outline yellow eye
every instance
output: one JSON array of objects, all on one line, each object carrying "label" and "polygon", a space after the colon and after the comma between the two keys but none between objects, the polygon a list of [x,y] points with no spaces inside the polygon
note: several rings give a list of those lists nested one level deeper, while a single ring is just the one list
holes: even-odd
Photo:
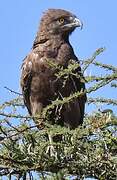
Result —
[{"label": "yellow eye", "polygon": [[65,20],[64,18],[60,18],[59,21],[62,25],[63,24]]}]

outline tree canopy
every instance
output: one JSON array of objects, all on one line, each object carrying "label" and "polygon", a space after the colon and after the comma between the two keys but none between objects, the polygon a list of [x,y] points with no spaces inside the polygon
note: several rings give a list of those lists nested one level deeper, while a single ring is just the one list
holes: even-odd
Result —
[{"label": "tree canopy", "polygon": [[[81,61],[82,67],[82,71],[86,72],[88,68],[92,67],[104,72],[103,75],[90,75],[85,72],[85,80],[81,79],[87,83],[86,91],[77,92],[62,100],[58,98],[43,110],[44,119],[40,118],[38,128],[33,121],[33,117],[26,115],[22,98],[22,95],[17,93],[11,89],[7,88],[11,93],[14,93],[15,98],[0,105],[0,174],[1,178],[6,176],[11,180],[14,176],[18,179],[22,178],[24,179],[39,179],[39,177],[43,179],[69,179],[71,175],[75,179],[83,179],[86,177],[93,177],[97,179],[103,180],[107,179],[112,180],[116,180],[116,164],[117,166],[116,147],[117,142],[116,140],[117,116],[114,114],[112,109],[101,110],[98,106],[104,104],[117,106],[117,99],[108,98],[99,96],[97,91],[107,85],[107,89],[114,88],[116,94],[117,82],[117,67],[101,63],[96,60],[97,56],[104,51],[104,48],[100,48],[95,51],[91,58]],[[88,105],[93,104],[98,105],[95,111],[85,114],[84,122],[82,126],[80,126],[74,130],[59,126],[50,124],[49,119],[51,111],[54,107],[60,107],[64,104],[69,102],[78,97],[83,95],[86,92],[88,97],[87,103]],[[76,63],[71,63],[67,69],[60,69],[57,74],[58,78],[63,77],[68,77],[72,70],[76,68]],[[53,139],[60,136],[61,140],[56,140]],[[37,176],[34,176],[33,172],[37,172]],[[96,94],[95,98],[91,93]],[[50,64],[50,66],[54,66],[54,64]],[[38,114],[36,118],[39,118]]]}]

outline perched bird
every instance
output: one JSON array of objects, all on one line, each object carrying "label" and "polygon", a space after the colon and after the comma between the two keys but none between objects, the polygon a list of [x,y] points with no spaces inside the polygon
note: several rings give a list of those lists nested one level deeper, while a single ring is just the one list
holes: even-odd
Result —
[{"label": "perched bird", "polygon": [[[82,27],[82,22],[72,13],[65,10],[59,9],[50,9],[46,11],[41,20],[39,28],[34,42],[31,51],[24,60],[22,65],[21,80],[21,85],[24,101],[30,115],[34,116],[37,114],[41,114],[44,108],[51,104],[53,100],[60,99],[67,97],[74,93],[78,91],[85,90],[85,86],[84,82],[80,80],[79,76],[69,74],[66,80],[65,77],[57,78],[56,73],[60,70],[49,65],[49,61],[53,63],[58,67],[62,67],[64,69],[68,67],[71,61],[75,63],[79,64],[79,60],[75,55],[72,47],[69,41],[69,35],[74,31],[76,27]],[[54,124],[58,124],[62,126],[68,127],[71,129],[75,129],[80,124],[82,124],[83,120],[86,98],[86,94],[82,95],[82,96],[72,100],[71,102],[67,103],[60,107],[57,112],[57,108],[53,108],[51,115],[52,115],[50,120]],[[80,66],[72,72],[77,75],[81,74],[81,70]],[[55,116],[59,111],[59,119]]]}]

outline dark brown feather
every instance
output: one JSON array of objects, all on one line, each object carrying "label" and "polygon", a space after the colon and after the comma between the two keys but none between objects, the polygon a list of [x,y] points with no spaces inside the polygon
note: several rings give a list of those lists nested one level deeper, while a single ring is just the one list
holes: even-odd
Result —
[{"label": "dark brown feather", "polygon": [[[65,69],[70,63],[70,59],[74,60],[74,62],[79,63],[78,59],[75,55],[72,47],[69,42],[69,36],[75,27],[65,29],[62,25],[58,22],[61,17],[65,19],[65,24],[72,20],[69,18],[75,18],[75,16],[69,12],[64,10],[56,9],[51,9],[46,12],[42,18],[38,32],[31,51],[24,61],[22,66],[21,83],[22,90],[25,104],[30,114],[30,115],[41,114],[43,108],[50,104],[54,100],[58,97],[67,97],[71,94],[77,91],[85,90],[85,85],[80,80],[80,79],[70,75],[65,84],[62,88],[63,79],[57,80],[55,75],[56,69],[51,67],[47,62],[49,59],[59,66],[63,66]],[[55,121],[53,113],[54,115],[56,110],[55,108],[52,114],[53,116],[53,123],[55,123],[68,127],[72,129],[76,128],[80,124],[82,124],[83,120],[85,106],[86,98],[86,94],[85,96],[80,97],[65,105],[61,108],[59,120]],[[79,74],[81,70],[80,67],[74,72]]]}]

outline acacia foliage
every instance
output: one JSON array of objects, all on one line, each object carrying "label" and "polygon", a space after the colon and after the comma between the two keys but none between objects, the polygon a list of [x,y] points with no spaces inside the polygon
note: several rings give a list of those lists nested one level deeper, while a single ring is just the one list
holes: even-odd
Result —
[{"label": "acacia foliage", "polygon": [[[116,150],[116,137],[117,117],[114,115],[113,110],[108,109],[103,111],[98,110],[89,114],[89,113],[85,115],[83,126],[80,126],[74,130],[70,130],[66,128],[55,125],[51,125],[49,122],[49,115],[54,107],[60,108],[63,104],[67,103],[87,92],[88,98],[87,104],[110,104],[116,107],[117,103],[117,99],[102,97],[91,97],[92,91],[97,95],[97,90],[107,85],[111,86],[111,88],[115,88],[115,92],[116,94],[117,80],[117,68],[111,65],[103,64],[95,60],[97,56],[105,50],[102,48],[96,50],[92,57],[86,60],[82,61],[82,72],[86,72],[91,67],[95,67],[102,70],[99,71],[104,75],[85,75],[85,81],[87,84],[87,88],[85,92],[77,92],[61,99],[57,99],[43,110],[44,119],[37,116],[34,118],[38,118],[38,128],[29,115],[25,115],[22,97],[21,94],[15,98],[0,105],[0,177],[8,176],[9,179],[13,179],[14,176],[17,179],[23,178],[24,179],[40,179],[38,178],[47,179],[69,179],[70,174],[76,179],[82,179],[89,176],[102,180],[109,179],[116,179],[116,167],[117,163]],[[69,65],[67,69],[62,69],[58,67],[59,69],[56,77],[66,79],[71,74],[72,74],[77,65],[71,61],[71,65]],[[54,140],[55,137],[59,137],[61,140]],[[33,172],[37,172],[37,176],[33,176]],[[50,63],[51,67],[55,65]],[[84,80],[81,76],[81,80],[84,81]]]}]

